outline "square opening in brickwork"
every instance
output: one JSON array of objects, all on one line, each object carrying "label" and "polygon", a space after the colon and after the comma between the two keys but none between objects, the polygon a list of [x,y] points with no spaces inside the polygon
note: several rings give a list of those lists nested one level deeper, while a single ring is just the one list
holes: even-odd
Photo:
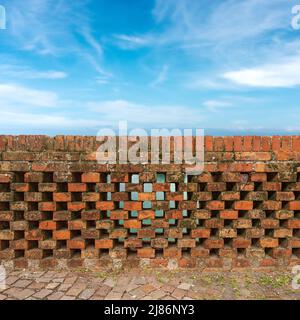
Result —
[{"label": "square opening in brickwork", "polygon": [[52,183],[53,181],[53,172],[44,172],[43,175],[43,182],[46,183]]},{"label": "square opening in brickwork", "polygon": [[279,246],[282,247],[286,248],[288,244],[288,242],[286,238],[280,238],[278,239],[279,243]]},{"label": "square opening in brickwork", "polygon": [[263,183],[261,182],[254,182],[254,191],[262,191],[263,189]]},{"label": "square opening in brickwork", "polygon": [[253,201],[253,209],[262,209],[263,207],[263,202],[261,201]]},{"label": "square opening in brickwork", "polygon": [[92,210],[96,209],[96,203],[94,202],[86,202],[86,210]]},{"label": "square opening in brickwork", "polygon": [[5,250],[9,248],[10,242],[9,240],[0,240],[0,249],[1,251]]},{"label": "square opening in brickwork", "polygon": [[282,182],[282,191],[291,191],[293,186],[293,184],[284,182]]},{"label": "square opening in brickwork", "polygon": [[70,235],[72,240],[73,239],[80,238],[81,236],[81,230],[71,230]]},{"label": "square opening in brickwork", "polygon": [[75,212],[71,212],[71,220],[80,220],[81,218],[81,211],[73,211]]},{"label": "square opening in brickwork", "polygon": [[292,256],[299,258],[300,258],[300,248],[292,248]]},{"label": "square opening in brickwork", "polygon": [[287,201],[282,201],[282,209],[287,210],[288,210],[289,206],[289,202]]},{"label": "square opening in brickwork", "polygon": [[38,211],[38,202],[28,202],[28,211]]},{"label": "square opening in brickwork", "polygon": [[211,173],[211,175],[214,183],[215,182],[222,182],[222,173],[220,172],[215,172]]},{"label": "square opening in brickwork", "polygon": [[53,220],[53,212],[47,211],[46,212],[42,212],[42,220]]},{"label": "square opening in brickwork", "polygon": [[215,228],[212,228],[211,231],[211,237],[218,237],[219,233],[219,229]]},{"label": "square opening in brickwork", "polygon": [[71,249],[70,251],[70,255],[72,259],[77,259],[81,258],[81,250],[79,249]]},{"label": "square opening in brickwork", "polygon": [[198,183],[197,187],[198,185],[197,191],[200,192],[206,191],[207,187],[207,184],[205,183]]},{"label": "square opening in brickwork", "polygon": [[151,209],[152,207],[152,202],[150,201],[143,201],[142,204],[143,209]]},{"label": "square opening in brickwork", "polygon": [[259,228],[261,225],[261,220],[259,219],[252,219],[252,227],[257,228]]},{"label": "square opening in brickwork", "polygon": [[266,218],[274,218],[275,216],[275,211],[270,210],[266,210],[265,212],[266,216]]},{"label": "square opening in brickwork", "polygon": [[233,201],[225,201],[225,209],[233,209],[234,207],[235,202]]},{"label": "square opening in brickwork", "polygon": [[24,211],[14,211],[14,221],[23,221],[24,219]]},{"label": "square opening in brickwork", "polygon": [[125,190],[126,184],[124,183],[119,183],[118,186],[118,191],[121,192],[125,192]]},{"label": "square opening in brickwork", "polygon": [[285,227],[287,226],[288,220],[289,219],[280,219],[279,222],[280,227],[284,228]]},{"label": "square opening in brickwork", "polygon": [[87,229],[95,229],[96,227],[96,221],[92,220],[88,220],[86,221]]},{"label": "square opening in brickwork", "polygon": [[96,184],[94,183],[88,183],[86,184],[87,188],[87,192],[96,192]]},{"label": "square opening in brickwork", "polygon": [[53,250],[49,249],[45,250],[43,250],[43,259],[45,259],[53,257]]},{"label": "square opening in brickwork", "polygon": [[143,186],[143,192],[152,192],[153,191],[153,187],[152,183],[144,183]]},{"label": "square opening in brickwork", "polygon": [[72,192],[71,195],[72,202],[81,202],[82,200],[82,193],[80,192]]},{"label": "square opening in brickwork", "polygon": [[224,219],[224,226],[227,227],[232,227],[233,223],[233,220],[228,219]]},{"label": "square opening in brickwork", "polygon": [[8,183],[0,183],[0,192],[10,192],[10,184]]},{"label": "square opening in brickwork", "polygon": [[221,192],[212,192],[212,200],[219,200],[221,196]]},{"label": "square opening in brickwork", "polygon": [[14,250],[15,257],[16,259],[20,258],[24,258],[25,256],[25,250]]},{"label": "square opening in brickwork", "polygon": [[300,199],[300,192],[296,191],[292,192],[294,193],[295,199],[295,200],[299,201]]},{"label": "square opening in brickwork", "polygon": [[235,191],[237,190],[237,186],[236,183],[230,182],[226,182],[226,190],[229,191]]},{"label": "square opening in brickwork", "polygon": [[56,245],[57,245],[57,249],[66,249],[67,247],[67,240],[57,240]]},{"label": "square opening in brickwork", "polygon": [[249,192],[245,191],[241,191],[240,194],[240,200],[248,200]]},{"label": "square opening in brickwork", "polygon": [[157,177],[156,175],[157,181],[156,179],[157,183],[165,183],[166,181],[166,174],[164,173],[157,173]]},{"label": "square opening in brickwork", "polygon": [[29,192],[39,192],[39,184],[37,183],[29,183]]},{"label": "square opening in brickwork", "polygon": [[156,192],[156,200],[160,201],[164,201],[165,199],[165,193],[163,192]]},{"label": "square opening in brickwork", "polygon": [[276,196],[277,192],[275,191],[268,191],[268,200],[276,200]]},{"label": "square opening in brickwork", "polygon": [[34,249],[38,248],[38,241],[28,241],[28,245],[29,251],[30,249]]},{"label": "square opening in brickwork", "polygon": [[57,183],[57,192],[68,192],[68,183]]},{"label": "square opening in brickwork", "polygon": [[42,195],[42,201],[48,202],[52,202],[53,200],[53,193],[49,192],[43,192]]},{"label": "square opening in brickwork", "polygon": [[139,182],[139,174],[131,174],[130,179],[131,183],[134,183],[138,184]]},{"label": "square opening in brickwork", "polygon": [[14,240],[18,240],[26,238],[25,237],[25,231],[23,230],[17,230],[19,231],[14,231]]},{"label": "square opening in brickwork", "polygon": [[28,221],[28,229],[31,230],[35,230],[39,229],[39,221]]},{"label": "square opening in brickwork", "polygon": [[245,237],[246,235],[246,229],[236,229],[237,235],[241,237]]},{"label": "square opening in brickwork", "polygon": [[51,230],[44,230],[42,231],[43,239],[46,240],[52,239],[53,235],[53,231]]},{"label": "square opening in brickwork", "polygon": [[213,248],[215,249],[210,249],[209,251],[209,255],[212,257],[219,257],[219,249],[217,249]]},{"label": "square opening in brickwork", "polygon": [[109,249],[100,249],[100,257],[105,257],[109,256]]},{"label": "square opening in brickwork", "polygon": [[300,229],[293,229],[293,237],[295,237],[300,238]]},{"label": "square opening in brickwork", "polygon": [[7,221],[0,221],[0,230],[9,230],[10,228],[10,223]]},{"label": "square opening in brickwork", "polygon": [[56,202],[56,210],[59,211],[66,211],[68,209],[67,204],[67,202]]},{"label": "square opening in brickwork", "polygon": [[24,193],[22,192],[14,192],[14,201],[24,201]]},{"label": "square opening in brickwork", "polygon": [[271,248],[266,248],[264,249],[265,253],[265,256],[270,257],[272,257],[273,251],[273,249]]},{"label": "square opening in brickwork", "polygon": [[265,236],[269,237],[273,237],[274,235],[274,229],[265,229]]},{"label": "square opening in brickwork", "polygon": [[237,248],[237,254],[239,257],[243,257],[246,256],[246,249],[244,248]]},{"label": "square opening in brickwork", "polygon": [[85,239],[85,243],[86,249],[91,249],[95,248],[95,239]]},{"label": "square opening in brickwork", "polygon": [[139,198],[138,194],[139,196],[138,192],[131,192],[130,195],[130,200],[134,201],[138,201],[138,196]]},{"label": "square opening in brickwork", "polygon": [[251,244],[253,247],[260,248],[260,239],[258,238],[252,238],[251,240]]},{"label": "square opening in brickwork", "polygon": [[239,210],[238,213],[238,218],[247,218],[248,214],[248,211],[244,210]]},{"label": "square opening in brickwork", "polygon": [[173,192],[177,192],[178,188],[178,184],[176,183],[170,183],[170,191]]},{"label": "square opening in brickwork", "polygon": [[227,248],[231,248],[232,246],[232,242],[234,241],[230,238],[224,238],[224,247]]},{"label": "square opening in brickwork", "polygon": [[14,177],[13,181],[16,183],[24,183],[24,180],[25,172],[14,172]]},{"label": "square opening in brickwork", "polygon": [[9,202],[0,202],[0,211],[10,211],[10,206]]},{"label": "square opening in brickwork", "polygon": [[270,182],[274,182],[278,181],[278,173],[276,172],[268,172],[267,175],[267,181]]},{"label": "square opening in brickwork", "polygon": [[69,229],[68,228],[68,221],[57,221],[56,225],[56,229],[59,230]]},{"label": "square opening in brickwork", "polygon": [[81,181],[82,173],[80,172],[72,172],[72,182],[75,183],[81,183],[82,179]]}]

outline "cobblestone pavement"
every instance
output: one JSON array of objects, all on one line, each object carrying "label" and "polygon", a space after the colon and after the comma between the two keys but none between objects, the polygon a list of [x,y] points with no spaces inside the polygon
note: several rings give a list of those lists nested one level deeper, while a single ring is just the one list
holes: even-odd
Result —
[{"label": "cobblestone pavement", "polygon": [[60,271],[41,271],[37,272],[25,271],[13,271],[8,273],[6,279],[6,290],[0,290],[0,300],[44,300],[121,300],[141,299],[150,300],[180,300],[203,299],[287,299],[300,300],[300,289],[294,291],[291,286],[293,275],[289,272],[267,272],[263,273],[251,272],[215,272],[179,271],[151,270],[111,271],[95,272],[80,270],[70,272]]}]

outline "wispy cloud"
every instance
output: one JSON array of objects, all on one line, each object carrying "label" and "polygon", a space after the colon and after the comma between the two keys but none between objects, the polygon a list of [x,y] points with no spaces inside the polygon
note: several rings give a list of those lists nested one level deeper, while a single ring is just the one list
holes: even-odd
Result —
[{"label": "wispy cloud", "polygon": [[213,112],[217,112],[221,109],[228,108],[228,107],[232,107],[234,105],[230,102],[218,100],[208,100],[204,102],[203,105],[204,106],[206,107],[208,111]]},{"label": "wispy cloud", "polygon": [[148,105],[136,103],[125,100],[109,100],[107,101],[91,102],[87,104],[87,107],[90,111],[95,112],[100,114],[105,123],[115,123],[120,120],[127,120],[134,126],[140,127],[141,126],[155,128],[159,126],[174,127],[181,127],[183,122],[190,126],[199,126],[205,117],[203,113],[199,110],[198,111],[188,106],[180,105]]},{"label": "wispy cloud", "polygon": [[29,0],[22,2],[15,0],[10,0],[6,5],[9,12],[9,27],[6,32],[10,33],[10,44],[16,46],[20,49],[41,55],[62,56],[72,55],[80,59],[84,58],[98,73],[106,74],[102,65],[103,61],[103,49],[99,39],[97,41],[91,30],[91,23],[87,9],[87,0],[70,2],[66,0],[52,1],[54,0],[46,0],[42,1],[36,0]]},{"label": "wispy cloud", "polygon": [[7,65],[0,65],[0,74],[3,79],[9,77],[9,78],[18,79],[44,79],[55,80],[67,78],[68,74],[62,71],[52,70],[40,71],[33,69],[29,67],[16,65],[11,65],[5,64]]},{"label": "wispy cloud", "polygon": [[166,64],[165,63],[159,72],[157,76],[153,81],[154,82],[151,82],[150,86],[154,87],[166,81],[169,69],[169,66]]},{"label": "wispy cloud", "polygon": [[238,84],[253,87],[273,88],[284,87],[292,87],[300,85],[300,56],[295,56],[276,62],[270,64],[266,64],[253,68],[247,68],[235,71],[230,71],[223,74],[222,76],[226,79]]},{"label": "wispy cloud", "polygon": [[11,108],[20,107],[18,106],[25,107],[53,107],[58,105],[59,98],[57,94],[53,92],[49,91],[37,90],[26,87],[16,84],[0,84],[0,95],[1,107],[7,110]]}]

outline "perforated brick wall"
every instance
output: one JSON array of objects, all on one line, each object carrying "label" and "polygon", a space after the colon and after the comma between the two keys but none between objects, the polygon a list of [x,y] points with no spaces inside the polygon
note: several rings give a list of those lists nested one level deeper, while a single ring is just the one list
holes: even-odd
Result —
[{"label": "perforated brick wall", "polygon": [[97,268],[114,266],[145,266],[215,268],[250,268],[290,266],[300,263],[300,137],[205,137],[205,167],[202,175],[186,177],[185,164],[145,165],[101,165],[96,162],[95,155],[98,145],[95,137],[0,136],[0,261],[6,265],[19,268],[36,267],[50,268],[59,267],[82,267]]}]

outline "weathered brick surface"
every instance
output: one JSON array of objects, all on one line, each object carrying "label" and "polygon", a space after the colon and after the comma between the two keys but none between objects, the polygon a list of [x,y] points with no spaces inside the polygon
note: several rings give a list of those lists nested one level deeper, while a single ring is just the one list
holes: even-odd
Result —
[{"label": "weathered brick surface", "polygon": [[205,137],[205,164],[203,173],[196,176],[185,176],[186,164],[103,165],[96,162],[95,154],[99,144],[94,137],[59,136],[55,137],[39,136],[0,136],[0,261],[7,263],[13,261],[14,267],[25,268],[34,265],[49,268],[60,266],[64,263],[69,267],[91,266],[104,267],[120,260],[129,266],[147,262],[150,266],[209,267],[215,268],[240,267],[289,266],[300,263],[300,137]]}]

